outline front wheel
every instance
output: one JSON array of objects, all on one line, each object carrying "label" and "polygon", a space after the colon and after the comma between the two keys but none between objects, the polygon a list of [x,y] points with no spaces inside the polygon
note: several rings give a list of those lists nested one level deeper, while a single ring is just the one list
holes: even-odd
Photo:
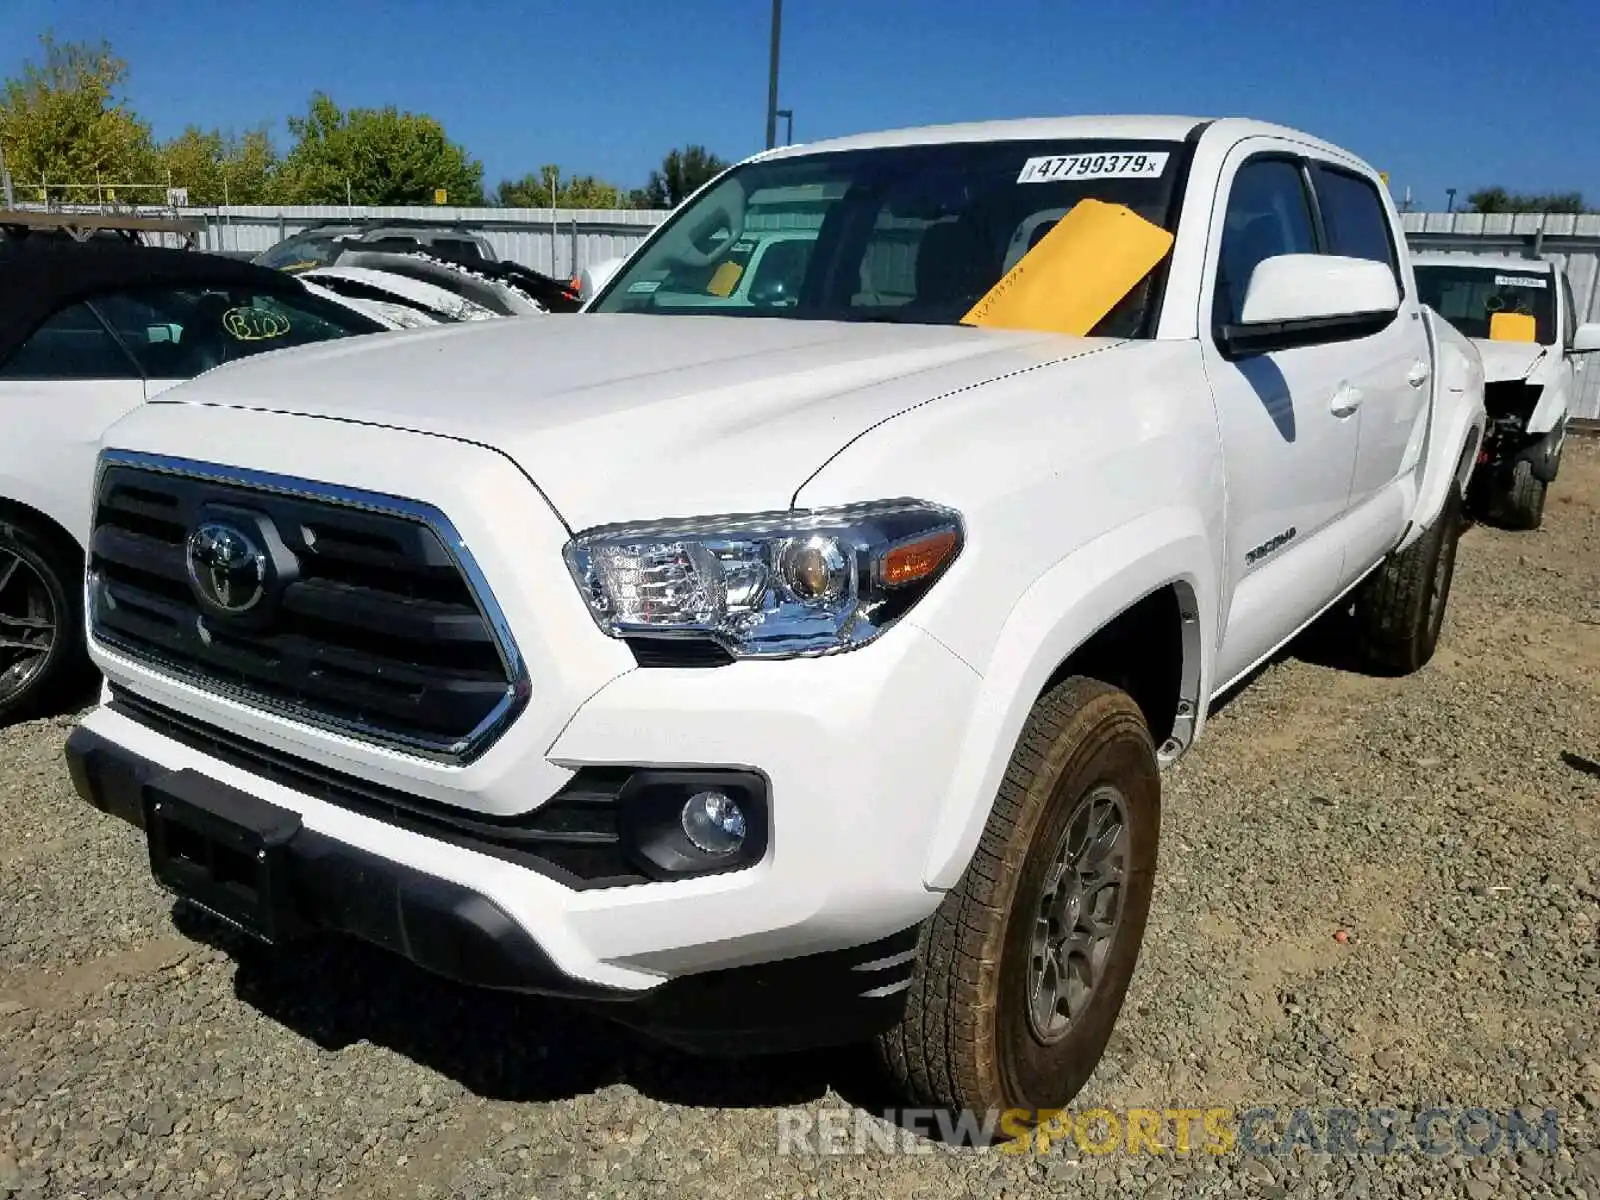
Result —
[{"label": "front wheel", "polygon": [[1494,523],[1509,530],[1533,530],[1541,526],[1547,488],[1546,482],[1534,475],[1531,463],[1521,459],[1514,464],[1510,477],[1498,484],[1489,501],[1489,518]]},{"label": "front wheel", "polygon": [[917,967],[904,1016],[879,1042],[888,1070],[908,1096],[922,1104],[980,1111],[1061,1109],[1084,1085],[1104,1051],[1133,975],[1150,907],[1157,857],[1160,781],[1155,751],[1140,709],[1127,694],[1099,681],[1073,676],[1039,699],[1015,751],[976,851],[961,879],[922,929]]},{"label": "front wheel", "polygon": [[27,524],[0,520],[0,725],[50,711],[87,677],[90,670],[83,642],[81,594],[82,558]]}]

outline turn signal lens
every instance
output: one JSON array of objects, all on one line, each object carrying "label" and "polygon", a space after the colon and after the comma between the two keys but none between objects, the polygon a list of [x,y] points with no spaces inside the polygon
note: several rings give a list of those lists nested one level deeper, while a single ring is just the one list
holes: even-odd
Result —
[{"label": "turn signal lens", "polygon": [[890,550],[883,559],[882,579],[885,586],[895,587],[919,581],[933,575],[948,561],[957,549],[959,538],[954,530],[942,530]]}]

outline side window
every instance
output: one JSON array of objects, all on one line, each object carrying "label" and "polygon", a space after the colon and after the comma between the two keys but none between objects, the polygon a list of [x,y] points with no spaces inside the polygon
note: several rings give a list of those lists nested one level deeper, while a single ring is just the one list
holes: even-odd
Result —
[{"label": "side window", "polygon": [[188,379],[223,363],[263,352],[381,330],[381,326],[353,311],[310,294],[260,290],[249,285],[208,288],[145,288],[96,298],[94,306],[132,352],[149,378]]},{"label": "side window", "polygon": [[133,361],[86,304],[78,303],[59,311],[36,330],[0,367],[0,378],[18,380],[77,380],[140,379],[140,373]]},{"label": "side window", "polygon": [[757,266],[749,286],[749,296],[758,303],[773,304],[785,303],[794,304],[798,299],[815,240],[810,239],[786,239],[769,245]]},{"label": "side window", "polygon": [[1251,274],[1263,259],[1287,254],[1315,253],[1317,248],[1310,209],[1299,164],[1286,159],[1266,158],[1247,162],[1234,176],[1224,219],[1213,305],[1213,323],[1216,328],[1239,321]]},{"label": "side window", "polygon": [[1327,238],[1326,253],[1386,263],[1395,275],[1397,283],[1401,282],[1397,255],[1387,214],[1377,190],[1368,180],[1356,174],[1318,164],[1313,171],[1314,184]]}]

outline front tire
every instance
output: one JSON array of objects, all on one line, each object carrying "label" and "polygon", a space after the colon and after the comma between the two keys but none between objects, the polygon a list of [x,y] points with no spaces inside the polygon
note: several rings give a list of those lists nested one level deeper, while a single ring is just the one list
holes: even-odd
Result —
[{"label": "front tire", "polygon": [[84,646],[81,594],[82,557],[41,530],[23,522],[0,520],[0,726],[51,711],[88,677],[91,671]]},{"label": "front tire", "polygon": [[1442,509],[1434,521],[1410,547],[1385,561],[1362,585],[1355,598],[1354,615],[1362,657],[1372,666],[1387,673],[1410,674],[1429,662],[1436,649],[1450,591],[1462,522],[1462,500],[1458,490],[1451,486]]},{"label": "front tire", "polygon": [[1073,676],[1041,696],[1024,729],[971,863],[922,930],[917,967],[903,1019],[879,1040],[882,1056],[897,1085],[917,1103],[980,1111],[1061,1109],[1084,1086],[1105,1049],[1134,972],[1150,907],[1157,858],[1160,782],[1155,750],[1140,709],[1126,693],[1095,680]]},{"label": "front tire", "polygon": [[1532,465],[1525,459],[1514,463],[1510,477],[1498,485],[1490,498],[1489,517],[1493,523],[1507,529],[1524,531],[1538,529],[1541,524],[1547,489],[1546,483],[1533,474]]}]

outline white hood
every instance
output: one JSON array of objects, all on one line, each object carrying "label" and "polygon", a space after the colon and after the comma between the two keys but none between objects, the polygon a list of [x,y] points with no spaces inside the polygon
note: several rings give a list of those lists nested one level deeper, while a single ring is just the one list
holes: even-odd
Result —
[{"label": "white hood", "polygon": [[1482,356],[1486,382],[1509,381],[1525,379],[1546,356],[1549,348],[1535,343],[1517,342],[1483,339],[1474,339],[1474,343]]},{"label": "white hood", "polygon": [[511,319],[334,341],[245,360],[215,370],[161,397],[164,402],[208,403],[378,424],[475,442],[499,450],[517,462],[574,530],[618,521],[786,508],[804,481],[853,438],[909,407],[1029,366],[1086,354],[1115,341],[967,328],[709,316],[588,315]]}]

